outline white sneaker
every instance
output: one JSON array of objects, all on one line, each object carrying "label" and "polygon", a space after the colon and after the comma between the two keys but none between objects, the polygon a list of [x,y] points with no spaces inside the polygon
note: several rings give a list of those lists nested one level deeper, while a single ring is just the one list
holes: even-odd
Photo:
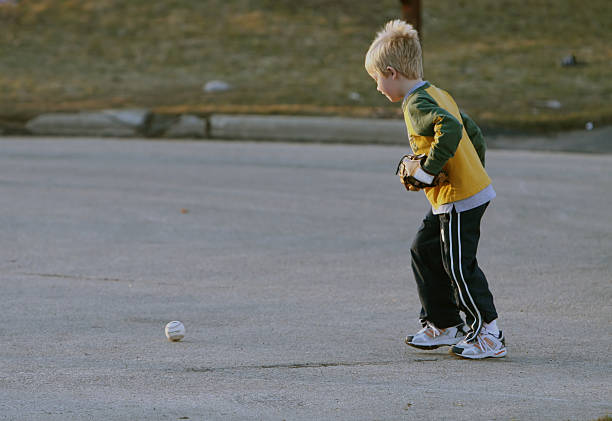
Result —
[{"label": "white sneaker", "polygon": [[465,358],[473,359],[494,358],[500,358],[507,355],[507,351],[505,345],[505,339],[501,330],[497,336],[483,329],[474,340],[469,342],[463,341],[452,347],[451,352],[456,355]]},{"label": "white sneaker", "polygon": [[438,348],[442,346],[450,346],[459,343],[465,336],[464,325],[462,324],[444,329],[436,328],[432,323],[427,322],[426,326],[414,335],[407,336],[405,340],[405,344],[421,349],[425,349],[429,350]]}]

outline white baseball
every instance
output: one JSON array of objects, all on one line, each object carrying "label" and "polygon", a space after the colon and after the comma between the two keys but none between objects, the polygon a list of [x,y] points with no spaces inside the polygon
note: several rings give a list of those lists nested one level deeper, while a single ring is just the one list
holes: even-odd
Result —
[{"label": "white baseball", "polygon": [[182,322],[178,321],[170,321],[165,327],[165,333],[169,341],[180,341],[185,335],[185,327]]}]

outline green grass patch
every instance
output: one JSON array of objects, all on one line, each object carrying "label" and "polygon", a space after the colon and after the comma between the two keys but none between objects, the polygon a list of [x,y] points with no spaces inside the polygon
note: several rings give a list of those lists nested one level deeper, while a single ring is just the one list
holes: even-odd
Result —
[{"label": "green grass patch", "polygon": [[[298,2],[287,0],[168,0],[163,2],[106,0],[17,0],[12,4],[0,3],[0,114],[5,118],[22,117],[46,111],[139,107],[155,108],[158,112],[231,113],[261,113],[382,117],[400,116],[398,104],[390,104],[378,92],[363,67],[363,57],[376,31],[388,20],[399,16],[399,1],[356,2],[347,0]],[[574,0],[496,0],[441,0],[423,2],[423,39],[426,79],[453,93],[459,104],[483,126],[517,129],[549,130],[582,127],[588,120],[598,125],[612,123],[612,49],[611,2],[607,0],[578,1]],[[202,88],[207,81],[221,79],[233,85],[231,92],[205,93]],[[559,65],[563,57],[574,53],[581,65],[566,68]],[[560,102],[559,109],[546,106],[552,100]]]}]

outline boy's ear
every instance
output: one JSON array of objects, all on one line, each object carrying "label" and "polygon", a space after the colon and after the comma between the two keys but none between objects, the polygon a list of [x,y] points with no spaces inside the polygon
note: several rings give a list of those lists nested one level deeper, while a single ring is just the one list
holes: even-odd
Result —
[{"label": "boy's ear", "polygon": [[392,66],[388,66],[387,65],[386,70],[390,75],[391,77],[395,79],[398,75],[398,74],[397,70],[393,67]]}]

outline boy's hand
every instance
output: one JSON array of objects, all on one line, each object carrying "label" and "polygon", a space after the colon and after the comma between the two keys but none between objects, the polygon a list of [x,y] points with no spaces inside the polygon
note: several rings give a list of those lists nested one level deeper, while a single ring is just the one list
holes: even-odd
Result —
[{"label": "boy's hand", "polygon": [[396,173],[401,179],[405,187],[409,191],[417,191],[423,188],[436,186],[447,181],[447,177],[446,173],[442,172],[435,176],[424,171],[420,165],[426,160],[427,156],[423,154],[419,155],[411,155],[404,155],[400,161],[397,168]]}]

